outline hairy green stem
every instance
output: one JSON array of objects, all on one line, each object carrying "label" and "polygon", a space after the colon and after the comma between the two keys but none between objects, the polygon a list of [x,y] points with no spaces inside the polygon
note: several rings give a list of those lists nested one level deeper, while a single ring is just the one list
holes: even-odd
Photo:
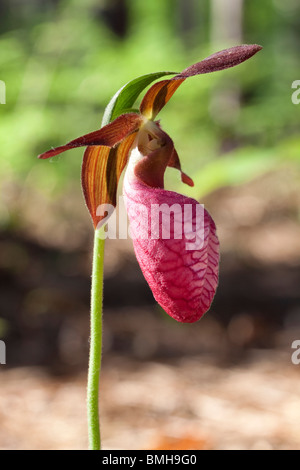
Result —
[{"label": "hairy green stem", "polygon": [[89,446],[90,450],[100,450],[101,446],[99,412],[99,384],[101,364],[102,344],[102,315],[103,293],[103,277],[104,255],[104,247],[105,241],[101,234],[104,230],[104,226],[100,229],[95,231],[94,241],[93,262],[91,294],[91,316],[90,323],[91,327],[90,342],[89,367],[88,375],[87,396],[88,427],[89,435]]}]

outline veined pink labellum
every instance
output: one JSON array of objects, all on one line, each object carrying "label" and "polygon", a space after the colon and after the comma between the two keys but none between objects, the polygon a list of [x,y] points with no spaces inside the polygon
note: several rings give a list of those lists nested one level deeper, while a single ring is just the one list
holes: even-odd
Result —
[{"label": "veined pink labellum", "polygon": [[[131,155],[125,176],[123,193],[131,227],[135,253],[142,270],[155,298],[168,314],[178,321],[185,322],[196,322],[209,309],[215,293],[218,281],[219,245],[214,222],[206,210],[195,200],[172,191],[164,190],[164,171],[170,163],[174,163],[174,143],[155,123],[147,123],[138,134],[136,146]],[[192,209],[187,220],[185,216],[188,208]],[[191,181],[184,173],[184,179]]]},{"label": "veined pink labellum", "polygon": [[[215,293],[218,281],[219,245],[215,225],[211,217],[203,207],[200,212],[202,220],[196,220],[197,213],[196,208],[201,205],[195,200],[171,191],[167,191],[161,188],[153,188],[136,179],[132,180],[127,172],[124,182],[124,198],[132,230],[134,248],[137,259],[156,300],[168,314],[178,321],[191,323],[199,320],[209,308]],[[152,219],[154,205],[167,211],[167,216],[170,215],[170,238],[163,238],[163,221],[159,220],[158,234]],[[194,246],[184,228],[184,211],[187,206],[193,207],[191,224],[193,234],[197,225],[198,225],[194,243],[199,248],[189,249]],[[177,218],[177,230],[175,231],[176,223]],[[181,232],[178,228],[178,223],[181,228]]]}]

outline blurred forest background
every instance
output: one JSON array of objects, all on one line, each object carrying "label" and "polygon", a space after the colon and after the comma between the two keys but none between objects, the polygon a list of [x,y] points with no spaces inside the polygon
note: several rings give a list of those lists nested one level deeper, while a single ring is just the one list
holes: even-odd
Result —
[{"label": "blurred forest background", "polygon": [[291,361],[291,341],[300,338],[300,105],[292,104],[292,82],[300,79],[299,61],[300,41],[300,3],[296,0],[158,0],[147,2],[135,0],[0,0],[0,79],[6,83],[6,104],[0,104],[0,337],[7,346],[7,365],[0,365],[0,449],[86,449],[85,394],[89,329],[89,294],[93,229],[80,189],[81,148],[47,161],[37,161],[37,154],[98,128],[108,100],[123,84],[141,74],[164,70],[180,71],[216,51],[241,43],[260,43],[264,49],[251,60],[234,69],[188,79],[160,114],[164,129],[174,139],[184,170],[194,178],[195,188],[182,187],[175,170],[167,174],[167,187],[190,195],[204,202],[217,224],[222,249],[220,283],[211,311],[196,325],[177,324],[158,308],[136,262],[130,240],[108,240],[105,263],[104,342],[101,403],[104,448],[259,449],[300,449],[299,369]]}]

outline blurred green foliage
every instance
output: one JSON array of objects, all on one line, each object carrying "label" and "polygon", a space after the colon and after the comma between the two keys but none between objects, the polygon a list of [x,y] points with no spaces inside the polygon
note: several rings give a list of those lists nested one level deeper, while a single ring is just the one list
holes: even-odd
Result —
[{"label": "blurred green foliage", "polygon": [[[12,183],[29,189],[50,201],[59,199],[79,180],[82,150],[75,150],[46,162],[36,160],[36,156],[52,146],[56,146],[99,127],[106,104],[116,91],[127,82],[139,75],[166,70],[179,71],[216,51],[237,43],[213,44],[210,34],[212,19],[209,1],[151,1],[58,0],[17,2],[13,0],[2,0],[0,26],[0,79],[5,81],[7,89],[6,105],[0,105],[0,141],[1,145],[0,166],[1,199],[0,206],[0,221],[1,225],[10,223],[7,189]],[[299,125],[300,106],[291,103],[292,81],[299,79],[300,5],[294,0],[281,1],[277,0],[244,0],[243,27],[243,43],[260,43],[265,48],[251,60],[234,69],[189,79],[179,89],[160,115],[161,124],[174,140],[184,170],[194,178],[195,189],[180,188],[179,175],[171,169],[167,183],[197,197],[220,186],[241,183],[280,166],[291,165],[298,171],[300,148]],[[191,13],[183,16],[184,7]]]}]

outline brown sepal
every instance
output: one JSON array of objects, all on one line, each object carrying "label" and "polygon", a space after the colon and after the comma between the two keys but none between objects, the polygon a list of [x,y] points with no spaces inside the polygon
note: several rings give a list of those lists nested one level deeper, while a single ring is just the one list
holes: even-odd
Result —
[{"label": "brown sepal", "polygon": [[226,69],[237,65],[245,61],[262,49],[262,46],[256,45],[241,45],[220,51],[185,69],[182,72],[171,79],[161,81],[156,83],[148,90],[143,99],[140,106],[140,112],[148,119],[154,119],[158,112],[162,109],[172,96],[179,86],[186,78],[197,75],[209,73]]},{"label": "brown sepal", "polygon": [[226,69],[233,67],[249,59],[259,51],[263,48],[258,45],[254,45],[243,45],[237,46],[217,52],[208,57],[201,61],[189,67],[184,70],[179,74],[174,77],[175,80],[186,78],[197,75],[209,73]]}]

